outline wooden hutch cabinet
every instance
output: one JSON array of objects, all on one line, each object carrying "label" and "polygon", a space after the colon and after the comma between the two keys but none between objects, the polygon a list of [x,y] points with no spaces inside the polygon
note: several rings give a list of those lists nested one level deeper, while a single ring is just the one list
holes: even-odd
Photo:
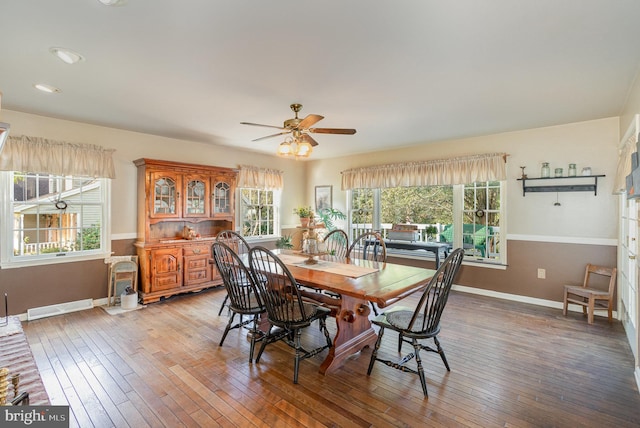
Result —
[{"label": "wooden hutch cabinet", "polygon": [[135,244],[139,258],[141,277],[140,293],[143,303],[155,302],[164,297],[186,292],[197,291],[208,287],[221,285],[222,281],[214,264],[211,264],[211,247],[218,233],[223,230],[235,230],[234,197],[236,185],[236,171],[232,169],[148,159],[139,159],[134,162],[138,169],[138,191],[137,240]]}]

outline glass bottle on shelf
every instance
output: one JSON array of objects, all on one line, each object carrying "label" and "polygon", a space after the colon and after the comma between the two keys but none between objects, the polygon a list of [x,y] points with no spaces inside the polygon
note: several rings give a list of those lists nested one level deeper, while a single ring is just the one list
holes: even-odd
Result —
[{"label": "glass bottle on shelf", "polygon": [[555,177],[558,178],[563,176],[563,168],[555,168]]},{"label": "glass bottle on shelf", "polygon": [[550,176],[550,170],[549,163],[547,162],[543,162],[542,165],[541,174],[541,178],[549,178]]},{"label": "glass bottle on shelf", "polygon": [[570,163],[569,166],[568,171],[568,175],[569,177],[573,177],[577,175],[576,164],[574,163]]}]

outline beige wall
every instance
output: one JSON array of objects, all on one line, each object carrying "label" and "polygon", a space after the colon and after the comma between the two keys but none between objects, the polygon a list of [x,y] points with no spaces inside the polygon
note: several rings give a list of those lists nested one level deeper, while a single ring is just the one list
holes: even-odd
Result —
[{"label": "beige wall", "polygon": [[[114,155],[117,177],[112,183],[112,222],[113,248],[116,254],[133,254],[131,243],[136,233],[136,172],[132,161],[142,157],[230,167],[247,164],[284,170],[285,181],[282,210],[282,224],[284,228],[295,227],[297,220],[292,213],[294,207],[302,204],[314,206],[314,189],[316,185],[333,185],[333,206],[344,211],[346,206],[345,192],[341,191],[341,171],[353,167],[407,161],[434,159],[477,153],[508,152],[507,227],[509,239],[514,241],[507,254],[510,264],[503,270],[492,270],[470,266],[465,267],[460,283],[478,288],[554,300],[558,300],[558,289],[570,276],[579,281],[584,262],[594,262],[593,250],[598,250],[603,261],[608,263],[615,255],[617,212],[616,198],[610,194],[616,163],[616,146],[619,139],[619,121],[614,118],[444,142],[424,144],[413,147],[335,159],[304,162],[288,160],[248,151],[166,138],[4,110],[0,119],[11,124],[11,134],[38,136],[56,140],[96,144],[117,150]],[[106,265],[101,262],[68,263],[57,266],[0,270],[0,292],[8,292],[11,297],[11,314],[23,313],[29,308],[82,299],[106,297]],[[601,183],[597,196],[587,193],[560,193],[562,207],[554,207],[556,193],[529,194],[522,198],[519,166],[526,166],[529,176],[537,176],[543,160],[566,169],[569,162],[577,163],[579,168],[589,165],[595,173],[608,175]],[[573,255],[583,253],[584,257],[540,257],[548,254],[563,255],[569,248]],[[535,275],[537,266],[547,269],[547,280],[538,280]]]},{"label": "beige wall", "polygon": [[[341,191],[340,172],[350,168],[389,163],[438,159],[479,153],[504,152],[510,155],[507,162],[508,182],[507,198],[508,234],[577,238],[593,238],[616,239],[617,197],[611,194],[617,161],[617,145],[619,138],[617,117],[599,120],[457,140],[425,144],[413,147],[365,154],[338,159],[320,160],[310,162],[308,192],[312,192],[314,184],[333,184],[334,204],[343,209],[346,202],[346,193]],[[522,195],[521,182],[517,181],[521,173],[520,166],[526,166],[525,172],[531,177],[539,177],[541,165],[544,161],[550,162],[552,168],[563,167],[565,175],[570,163],[576,163],[579,171],[585,166],[591,166],[594,174],[603,174],[607,176],[599,181],[598,196],[585,192],[559,193],[558,198],[562,206],[555,207],[557,193],[542,193]]]},{"label": "beige wall", "polygon": [[295,196],[284,198],[283,203],[284,222],[295,222],[292,209],[302,200],[306,182],[304,162],[296,162],[255,152],[208,144],[178,140],[86,124],[55,119],[2,109],[2,121],[11,123],[11,136],[28,135],[63,141],[94,144],[115,149],[114,158],[116,170],[116,179],[112,181],[112,235],[136,234],[136,169],[132,160],[144,157],[148,158],[235,168],[243,164],[279,169],[284,171],[285,183],[284,194]]},{"label": "beige wall", "polygon": [[[243,164],[279,169],[284,171],[285,181],[283,207],[283,221],[294,223],[293,207],[301,203],[306,186],[305,163],[292,161],[249,151],[179,140],[32,115],[3,109],[0,120],[11,123],[11,136],[29,135],[62,141],[93,144],[115,149],[114,158],[116,170],[116,179],[112,180],[111,232],[113,237],[112,249],[116,255],[135,254],[131,243],[136,235],[136,169],[132,161],[142,157],[235,168]],[[106,279],[107,268],[103,261],[67,263],[56,265],[0,270],[0,293],[8,292],[11,314],[20,314],[31,308],[90,298],[96,299],[107,297]]]},{"label": "beige wall", "polygon": [[[312,192],[314,184],[332,184],[334,188],[334,205],[344,209],[346,202],[346,193],[341,191],[340,171],[355,167],[400,162],[439,159],[478,153],[503,152],[509,154],[507,165],[508,178],[506,199],[507,209],[506,225],[507,243],[507,266],[501,269],[465,265],[455,283],[479,289],[558,302],[562,302],[562,291],[564,283],[581,283],[587,262],[616,266],[618,197],[611,194],[613,178],[617,164],[617,146],[619,139],[619,122],[617,117],[592,121],[428,144],[331,160],[318,160],[310,162],[308,192]],[[592,166],[593,173],[607,175],[598,182],[598,196],[588,192],[566,193],[529,193],[523,198],[521,182],[517,180],[521,173],[520,166],[526,166],[526,173],[531,177],[539,177],[541,164],[545,161],[550,162],[552,168],[561,167],[566,171],[569,163],[577,163],[579,173],[583,166]],[[391,258],[396,262],[432,267],[433,263],[407,259]],[[537,268],[546,269],[546,279],[537,279]],[[557,197],[561,207],[554,206]]]}]

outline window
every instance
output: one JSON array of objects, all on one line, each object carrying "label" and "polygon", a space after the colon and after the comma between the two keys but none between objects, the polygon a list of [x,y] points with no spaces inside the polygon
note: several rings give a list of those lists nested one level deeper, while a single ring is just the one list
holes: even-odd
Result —
[{"label": "window", "polygon": [[[501,198],[503,181],[476,182],[468,185],[407,187],[400,187],[377,189],[351,189],[350,208],[351,239],[366,230],[379,230],[385,239],[394,224],[409,223],[417,225],[417,240],[447,243],[453,248],[464,247],[467,258],[478,260],[504,263],[500,240]],[[424,251],[390,250],[387,251],[408,254],[415,256],[432,254]]]},{"label": "window", "polygon": [[37,264],[70,259],[103,257],[110,252],[110,243],[108,239],[108,179],[88,178],[33,173],[11,172],[3,172],[0,177],[5,197],[2,205],[5,209],[2,224],[4,236],[11,238],[2,241],[2,267],[24,264]]},{"label": "window", "polygon": [[239,188],[239,206],[241,233],[244,237],[262,237],[275,236],[279,234],[279,221],[278,214],[280,191],[248,188]]},{"label": "window", "polygon": [[463,225],[462,238],[466,254],[486,259],[500,259],[500,247],[499,243],[500,229],[500,205],[501,186],[500,182],[481,182],[463,186]]}]

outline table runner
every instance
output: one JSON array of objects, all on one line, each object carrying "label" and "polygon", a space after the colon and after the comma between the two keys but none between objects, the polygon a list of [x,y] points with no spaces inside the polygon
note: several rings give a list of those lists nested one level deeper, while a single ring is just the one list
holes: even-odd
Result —
[{"label": "table runner", "polygon": [[365,275],[378,271],[380,269],[343,263],[334,262],[323,260],[318,260],[316,264],[304,264],[308,257],[288,254],[280,254],[279,257],[286,265],[304,268],[337,274],[354,278],[358,278]]}]

